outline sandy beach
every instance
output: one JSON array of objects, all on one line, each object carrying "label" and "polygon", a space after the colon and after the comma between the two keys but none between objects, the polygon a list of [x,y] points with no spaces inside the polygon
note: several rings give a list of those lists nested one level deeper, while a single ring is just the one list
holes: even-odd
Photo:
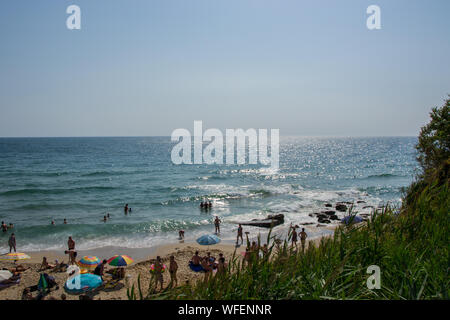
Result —
[{"label": "sandy beach", "polygon": [[[157,256],[161,257],[164,264],[168,266],[170,255],[174,256],[179,268],[177,274],[179,285],[184,284],[188,281],[192,283],[203,278],[204,273],[195,273],[187,265],[197,249],[201,256],[205,256],[207,252],[211,252],[211,256],[218,257],[219,253],[223,253],[226,261],[230,261],[234,254],[241,260],[247,246],[243,245],[237,246],[233,244],[223,243],[207,246],[202,245],[192,242],[173,243],[154,248],[141,248],[137,249],[114,247],[105,247],[87,251],[78,251],[78,259],[87,254],[96,256],[101,259],[110,257],[115,254],[126,254],[134,258],[135,262],[126,268],[126,279],[120,281],[115,289],[102,289],[92,294],[94,300],[127,300],[127,287],[136,284],[139,274],[141,279],[141,287],[146,291],[151,279],[150,266],[155,260]],[[20,261],[16,265],[20,264],[29,269],[23,272],[20,283],[0,291],[0,300],[18,300],[22,298],[22,293],[25,288],[38,284],[42,259],[45,256],[51,264],[56,260],[67,262],[69,256],[53,251],[41,251],[39,252],[29,252],[31,259]],[[48,271],[49,275],[54,277],[59,286],[57,290],[53,289],[44,299],[61,299],[61,294],[65,294],[68,300],[79,300],[79,294],[67,294],[64,289],[64,284],[68,277],[68,273]],[[0,261],[0,268],[11,268],[15,266],[12,262]],[[169,272],[163,272],[164,288],[168,286],[170,279]],[[314,243],[320,242],[320,236],[309,240]],[[104,280],[110,279],[110,275],[105,275]],[[115,268],[108,265],[105,270]],[[38,294],[34,291],[33,298]],[[327,227],[331,229],[332,225]]]},{"label": "sandy beach", "polygon": [[[195,281],[203,278],[203,273],[195,273],[189,269],[188,262],[194,254],[197,249],[202,257],[209,251],[211,255],[217,257],[219,253],[223,253],[227,261],[231,258],[235,250],[240,256],[240,252],[245,251],[245,246],[236,247],[230,244],[219,244],[208,246],[201,246],[195,243],[180,243],[162,246],[156,249],[133,249],[127,248],[125,252],[121,251],[124,248],[118,248],[108,247],[95,250],[90,250],[89,254],[101,257],[109,257],[111,252],[120,252],[134,257],[135,263],[125,269],[127,276],[131,276],[131,282],[136,284],[139,274],[141,278],[141,286],[147,289],[151,278],[150,267],[157,255],[161,256],[163,263],[168,265],[170,255],[174,255],[179,267],[177,274],[179,284],[187,283],[185,281]],[[59,254],[56,252],[41,252],[28,253],[33,258],[16,263],[30,268],[22,273],[22,277],[20,283],[0,291],[0,299],[5,300],[16,300],[21,299],[23,290],[27,287],[38,284],[40,274],[39,270],[43,256],[45,256],[51,264],[56,259],[67,262],[67,255]],[[68,275],[64,272],[53,272],[48,269],[47,273],[54,277],[60,288],[52,291],[46,296],[46,300],[52,297],[61,300],[61,294],[65,294],[68,300],[78,300],[80,295],[71,295],[66,293],[63,287]],[[111,299],[127,300],[127,288],[125,280],[121,280],[118,286],[115,290],[101,290],[97,293],[93,295],[94,299],[110,300]],[[15,266],[12,262],[0,261],[0,268],[11,268]],[[164,288],[169,284],[170,277],[168,272],[163,272]],[[80,250],[79,257],[84,254]],[[107,274],[104,279],[109,279]],[[105,270],[113,268],[109,266]],[[36,291],[33,296],[37,296]]]}]

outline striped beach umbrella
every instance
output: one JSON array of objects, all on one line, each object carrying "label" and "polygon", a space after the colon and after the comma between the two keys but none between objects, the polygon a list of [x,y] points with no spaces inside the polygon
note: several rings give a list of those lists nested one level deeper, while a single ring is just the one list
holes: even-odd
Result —
[{"label": "striped beach umbrella", "polygon": [[78,262],[78,266],[79,264],[80,268],[89,269],[94,269],[97,265],[101,263],[100,259],[98,257],[94,256],[83,256]]},{"label": "striped beach umbrella", "polygon": [[31,257],[24,253],[19,253],[20,252],[16,253],[11,253],[5,254],[0,256],[0,260],[4,260],[15,261],[20,260],[31,259]]},{"label": "striped beach umbrella", "polygon": [[126,255],[115,255],[108,260],[107,259],[107,263],[112,266],[120,267],[129,265],[135,261],[130,257]]}]

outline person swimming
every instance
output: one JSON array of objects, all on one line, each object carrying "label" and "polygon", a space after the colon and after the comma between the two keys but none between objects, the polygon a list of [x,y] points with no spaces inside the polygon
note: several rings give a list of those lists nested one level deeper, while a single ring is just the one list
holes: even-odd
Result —
[{"label": "person swimming", "polygon": [[63,222],[64,224],[68,224],[67,223],[66,217]]},{"label": "person swimming", "polygon": [[107,222],[107,218],[106,214],[103,218],[103,221],[106,222]]}]

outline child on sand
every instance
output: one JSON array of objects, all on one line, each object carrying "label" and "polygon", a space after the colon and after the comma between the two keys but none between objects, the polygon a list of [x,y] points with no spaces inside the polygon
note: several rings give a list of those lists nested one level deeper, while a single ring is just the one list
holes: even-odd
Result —
[{"label": "child on sand", "polygon": [[175,286],[176,287],[178,283],[177,282],[177,276],[176,274],[178,269],[178,265],[174,258],[173,254],[171,257],[170,255],[170,260],[169,271],[171,280],[170,283],[171,287]]}]

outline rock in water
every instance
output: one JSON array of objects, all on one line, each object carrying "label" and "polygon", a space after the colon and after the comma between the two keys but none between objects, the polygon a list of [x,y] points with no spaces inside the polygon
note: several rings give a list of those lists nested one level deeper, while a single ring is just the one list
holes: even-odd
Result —
[{"label": "rock in water", "polygon": [[282,214],[278,214],[276,215],[270,215],[265,219],[254,219],[250,221],[246,222],[239,222],[239,224],[243,225],[247,225],[259,227],[270,228],[284,223],[284,215]]},{"label": "rock in water", "polygon": [[347,206],[345,204],[339,203],[337,203],[335,208],[337,208],[335,209],[342,212],[346,212],[347,210]]}]

